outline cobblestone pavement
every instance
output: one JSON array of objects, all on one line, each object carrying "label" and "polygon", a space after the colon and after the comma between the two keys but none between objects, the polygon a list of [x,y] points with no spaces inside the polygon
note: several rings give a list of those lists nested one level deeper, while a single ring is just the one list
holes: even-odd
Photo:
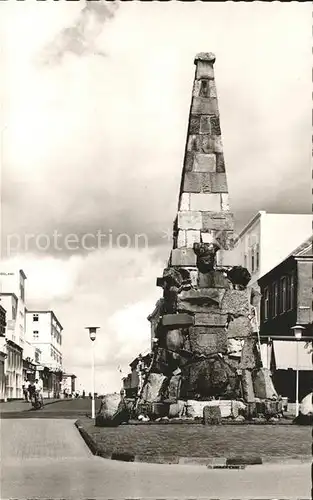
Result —
[{"label": "cobblestone pavement", "polygon": [[143,464],[117,462],[95,457],[90,453],[75,427],[73,420],[44,419],[14,419],[1,421],[1,467],[0,471],[1,499],[17,498],[21,500],[29,498],[43,499],[52,498],[56,499],[153,498],[218,498],[222,499],[237,498],[310,498],[310,468],[308,464],[279,466],[275,465],[253,466],[244,470],[209,470],[204,467],[194,466]]}]

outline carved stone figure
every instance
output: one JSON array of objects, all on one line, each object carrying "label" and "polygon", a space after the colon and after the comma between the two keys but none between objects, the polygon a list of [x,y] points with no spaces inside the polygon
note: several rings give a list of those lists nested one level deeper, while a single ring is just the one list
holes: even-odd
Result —
[{"label": "carved stone figure", "polygon": [[241,289],[245,289],[251,279],[251,275],[247,269],[241,266],[234,266],[227,272],[227,276],[228,278],[232,283],[235,289],[236,288]]},{"label": "carved stone figure", "polygon": [[193,249],[197,257],[197,266],[198,270],[202,273],[207,273],[213,270],[216,262],[216,253],[220,248],[219,244],[215,241],[211,243],[194,243]]}]

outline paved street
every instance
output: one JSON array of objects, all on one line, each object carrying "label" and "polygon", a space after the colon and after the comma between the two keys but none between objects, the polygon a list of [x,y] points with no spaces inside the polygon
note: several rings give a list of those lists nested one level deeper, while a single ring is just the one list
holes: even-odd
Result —
[{"label": "paved street", "polygon": [[286,465],[271,465],[253,466],[244,470],[209,470],[204,467],[195,466],[159,465],[116,462],[95,457],[91,454],[74,426],[74,420],[66,419],[16,419],[1,419],[1,499],[14,498],[24,499],[34,497],[39,498],[88,499],[119,498],[226,498],[234,497],[239,498],[310,498],[310,468],[308,464]]}]

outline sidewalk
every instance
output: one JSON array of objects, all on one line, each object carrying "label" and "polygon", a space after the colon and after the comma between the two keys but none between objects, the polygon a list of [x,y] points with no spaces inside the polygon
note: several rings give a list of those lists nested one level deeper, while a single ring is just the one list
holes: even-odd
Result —
[{"label": "sidewalk", "polygon": [[[1,402],[0,405],[0,414],[4,413],[21,412],[27,411],[31,409],[31,405],[30,403],[25,401],[26,400],[17,400],[15,401],[5,402]],[[44,399],[44,405],[46,405],[57,402],[58,401],[62,401],[59,399]]]}]

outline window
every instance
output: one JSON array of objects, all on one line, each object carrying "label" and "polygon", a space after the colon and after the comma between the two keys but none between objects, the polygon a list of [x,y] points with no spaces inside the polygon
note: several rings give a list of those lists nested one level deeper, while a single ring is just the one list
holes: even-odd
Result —
[{"label": "window", "polygon": [[38,364],[40,361],[40,354],[38,350],[36,348],[35,353],[35,360]]},{"label": "window", "polygon": [[273,317],[276,317],[278,314],[278,284],[276,281],[273,285],[272,302],[272,307]]},{"label": "window", "polygon": [[269,318],[269,292],[268,288],[265,288],[264,291],[264,319],[266,322]]},{"label": "window", "polygon": [[53,353],[54,355],[53,350],[52,348],[51,348],[50,352],[50,356],[53,357]]},{"label": "window", "polygon": [[256,247],[256,268],[258,271],[260,264],[260,259],[259,244],[257,244]]},{"label": "window", "polygon": [[255,270],[255,262],[254,249],[252,249],[251,262],[251,268],[252,274]]},{"label": "window", "polygon": [[244,267],[247,268],[247,254],[244,254]]},{"label": "window", "polygon": [[36,322],[34,321],[38,322],[39,320],[39,315],[37,314],[33,314],[33,321]]},{"label": "window", "polygon": [[35,330],[34,332],[33,330],[33,339],[38,339],[39,337],[39,331]]},{"label": "window", "polygon": [[294,272],[290,277],[290,286],[289,290],[290,298],[290,309],[294,309],[295,305],[295,277]]},{"label": "window", "polygon": [[25,292],[24,285],[22,282],[20,285],[20,297],[24,303],[25,297]]},{"label": "window", "polygon": [[17,305],[14,301],[14,303],[12,303],[12,320],[16,320],[17,312]]},{"label": "window", "polygon": [[281,278],[281,284],[280,282],[281,287],[280,292],[280,313],[283,314],[287,309],[287,282],[286,277],[282,277],[284,278]]}]

